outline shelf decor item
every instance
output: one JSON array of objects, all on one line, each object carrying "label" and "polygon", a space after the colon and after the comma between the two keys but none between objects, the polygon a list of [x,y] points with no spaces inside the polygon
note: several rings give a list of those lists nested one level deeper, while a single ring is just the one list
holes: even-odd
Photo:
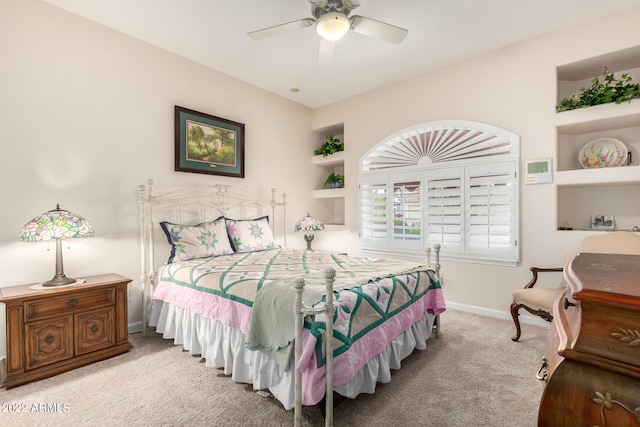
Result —
[{"label": "shelf decor item", "polygon": [[344,176],[336,173],[332,172],[327,178],[325,181],[324,186],[326,188],[343,188],[344,186]]},{"label": "shelf decor item", "polygon": [[587,143],[580,151],[578,159],[582,167],[586,169],[595,168],[616,167],[625,165],[628,157],[627,152],[627,148],[623,142],[613,138],[597,138]]},{"label": "shelf decor item", "polygon": [[311,242],[313,241],[314,237],[313,231],[319,231],[324,229],[324,224],[317,218],[310,216],[308,212],[307,215],[299,220],[298,221],[295,226],[294,231],[305,231],[304,238],[307,243],[307,250],[311,250]]},{"label": "shelf decor item", "polygon": [[591,224],[592,228],[597,229],[615,229],[615,221],[614,216],[610,215],[605,215],[600,214],[592,216]]},{"label": "shelf decor item", "polygon": [[325,142],[318,148],[313,152],[317,155],[322,155],[325,157],[329,155],[337,152],[344,151],[344,144],[337,138],[332,135],[328,134],[325,138]]},{"label": "shelf decor item", "polygon": [[598,77],[594,77],[589,88],[581,88],[579,93],[574,93],[568,98],[562,99],[556,107],[556,111],[560,112],[597,105],[614,102],[617,104],[624,102],[629,102],[635,98],[640,98],[640,84],[632,83],[633,78],[630,74],[626,73],[621,74],[619,78],[616,78],[613,72],[609,72],[605,65],[602,77],[602,82]]},{"label": "shelf decor item", "polygon": [[63,270],[62,245],[62,239],[72,238],[89,237],[94,235],[93,227],[91,223],[79,215],[63,209],[62,210],[58,204],[55,209],[46,212],[36,217],[23,226],[19,240],[30,242],[44,241],[52,239],[56,240],[56,267],[54,277],[41,285],[47,287],[66,285],[75,283],[76,279],[66,277]]}]

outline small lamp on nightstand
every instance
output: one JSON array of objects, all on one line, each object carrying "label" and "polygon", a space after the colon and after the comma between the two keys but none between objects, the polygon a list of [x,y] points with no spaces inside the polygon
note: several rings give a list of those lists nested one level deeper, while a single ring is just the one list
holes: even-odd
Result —
[{"label": "small lamp on nightstand", "polygon": [[94,235],[94,231],[92,225],[82,217],[74,213],[61,209],[58,204],[55,209],[44,213],[36,217],[23,226],[20,238],[21,241],[33,242],[56,239],[56,268],[54,277],[41,285],[49,287],[65,285],[74,283],[76,279],[66,277],[63,270],[62,249],[61,239],[69,238],[90,237]]},{"label": "small lamp on nightstand", "polygon": [[307,215],[299,220],[296,224],[294,231],[305,231],[304,238],[307,243],[307,250],[311,250],[311,243],[314,238],[313,231],[319,231],[324,229],[324,224],[320,220],[316,218],[311,216],[307,212]]}]

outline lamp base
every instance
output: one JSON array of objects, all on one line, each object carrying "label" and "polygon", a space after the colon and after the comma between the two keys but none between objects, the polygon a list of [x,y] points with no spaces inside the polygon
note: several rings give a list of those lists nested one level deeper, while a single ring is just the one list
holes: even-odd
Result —
[{"label": "lamp base", "polygon": [[71,284],[76,282],[76,279],[72,278],[68,278],[63,274],[60,275],[56,274],[52,279],[43,283],[42,284],[43,287],[51,287],[67,285]]},{"label": "lamp base", "polygon": [[313,251],[311,247],[311,242],[312,242],[314,238],[314,234],[312,233],[305,233],[304,236],[304,238],[307,243],[307,250]]}]

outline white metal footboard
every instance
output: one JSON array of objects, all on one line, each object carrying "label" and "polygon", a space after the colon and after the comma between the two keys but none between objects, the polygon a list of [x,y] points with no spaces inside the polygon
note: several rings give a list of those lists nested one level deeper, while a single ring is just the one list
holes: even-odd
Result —
[{"label": "white metal footboard", "polygon": [[[295,315],[295,357],[294,362],[295,376],[295,393],[294,422],[296,427],[302,426],[302,378],[298,366],[302,350],[302,331],[304,324],[304,316],[309,315],[327,314],[325,337],[323,341],[326,359],[325,367],[326,385],[325,400],[326,404],[325,415],[325,426],[333,426],[333,324],[332,320],[335,310],[333,299],[333,284],[335,280],[336,270],[328,267],[324,272],[326,284],[326,301],[324,307],[314,308],[303,305],[303,295],[305,282],[302,277],[296,278],[294,284],[296,293],[293,308]],[[425,248],[427,264],[435,272],[437,277],[440,278],[440,265],[439,258],[440,244],[435,244],[433,248],[435,255],[435,262],[431,264],[431,247]],[[433,331],[437,339],[441,337],[439,314],[434,321]]]},{"label": "white metal footboard", "polygon": [[296,292],[294,304],[295,322],[296,331],[295,340],[295,406],[294,410],[295,426],[302,426],[302,390],[301,373],[297,368],[301,356],[302,346],[302,332],[305,315],[316,315],[325,313],[327,317],[325,339],[323,340],[325,348],[326,362],[325,366],[326,370],[326,411],[325,426],[333,426],[333,345],[332,341],[333,331],[333,323],[332,321],[335,308],[333,302],[333,285],[336,273],[334,268],[328,268],[324,271],[326,284],[326,301],[324,307],[314,309],[303,304],[303,292],[305,284],[304,279],[300,277],[295,280],[295,288]]}]

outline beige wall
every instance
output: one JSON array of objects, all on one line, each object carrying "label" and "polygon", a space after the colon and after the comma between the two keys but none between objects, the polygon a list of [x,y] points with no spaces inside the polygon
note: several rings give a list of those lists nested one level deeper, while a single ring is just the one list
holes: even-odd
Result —
[{"label": "beige wall", "polygon": [[[359,158],[373,145],[393,132],[417,123],[440,119],[464,119],[490,123],[521,135],[523,159],[555,156],[555,129],[550,125],[555,103],[555,66],[595,55],[640,44],[640,33],[637,29],[640,7],[600,21],[598,25],[583,25],[494,52],[312,111],[232,78],[34,0],[3,0],[0,6],[0,182],[3,205],[0,232],[0,287],[45,280],[53,276],[54,252],[46,252],[46,245],[17,242],[19,230],[28,219],[59,204],[92,220],[97,237],[74,241],[70,251],[65,251],[65,270],[70,277],[116,271],[133,279],[130,321],[140,320],[139,260],[136,187],[150,177],[160,185],[189,185],[203,183],[228,183],[267,190],[273,186],[289,194],[288,229],[307,211],[323,207],[311,198],[311,190],[322,178],[322,172],[308,166],[318,138],[311,130],[344,122],[347,159],[344,172],[348,178],[357,176]],[[584,234],[555,232],[555,190],[553,185],[522,186],[521,266],[516,268],[444,263],[444,293],[449,302],[506,317],[511,291],[527,281],[530,265],[557,265],[565,252],[575,250]],[[173,105],[179,105],[246,124],[246,178],[242,180],[173,171]],[[339,248],[359,255],[357,239],[357,179],[347,179],[346,226],[318,233],[314,245],[323,249]],[[301,236],[289,235],[289,247],[303,247]]]},{"label": "beige wall", "polygon": [[[62,207],[83,215],[94,224],[96,237],[88,239],[75,239],[64,255],[65,271],[70,278],[113,271],[132,278],[130,321],[140,320],[139,264],[137,186],[152,177],[158,186],[224,183],[255,188],[268,193],[272,187],[288,193],[289,246],[305,246],[300,235],[293,236],[294,221],[316,204],[309,191],[319,178],[309,173],[307,158],[313,151],[310,110],[297,104],[35,0],[2,0],[0,8],[0,178],[2,208],[0,234],[0,287],[47,280],[54,275],[55,247],[48,253],[46,243],[26,243],[17,241],[21,228],[28,220],[60,203]],[[174,171],[174,104],[246,124],[246,179],[229,178]]]},{"label": "beige wall", "polygon": [[[415,124],[442,119],[459,119],[483,122],[509,130],[521,136],[521,160],[555,157],[556,132],[553,119],[556,101],[556,66],[639,45],[640,39],[637,23],[640,18],[640,8],[636,7],[624,12],[606,17],[596,22],[577,26],[488,53],[469,60],[384,87],[313,111],[313,128],[319,128],[343,122],[345,127],[345,179],[347,187],[346,212],[346,228],[349,232],[350,252],[357,253],[358,206],[357,187],[358,160],[371,147],[391,134]],[[501,267],[464,263],[443,262],[445,298],[453,306],[460,306],[506,317],[511,300],[511,292],[522,286],[530,279],[530,266],[560,266],[565,252],[576,251],[587,232],[556,232],[556,187],[552,184],[540,185],[521,185],[521,262],[519,268]],[[324,245],[329,236],[321,235],[319,243]]]}]

